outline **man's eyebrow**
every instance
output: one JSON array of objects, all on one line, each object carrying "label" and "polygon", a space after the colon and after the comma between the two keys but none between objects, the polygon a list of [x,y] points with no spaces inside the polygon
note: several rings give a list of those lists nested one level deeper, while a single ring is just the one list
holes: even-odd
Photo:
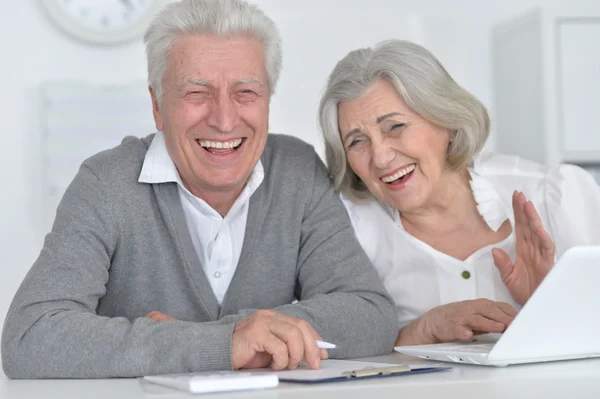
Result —
[{"label": "man's eyebrow", "polygon": [[189,79],[185,79],[185,83],[188,84],[198,85],[203,86],[210,86],[210,84],[207,80],[203,80],[199,79],[187,78]]},{"label": "man's eyebrow", "polygon": [[235,82],[236,85],[246,84],[255,83],[259,84],[261,87],[264,86],[263,82],[256,78],[252,77],[250,78],[241,79]]},{"label": "man's eyebrow", "polygon": [[[211,85],[209,81],[200,79],[189,78],[184,80],[185,84],[190,84],[194,85],[210,87]],[[235,82],[236,85],[248,84],[255,83],[259,84],[261,87],[264,86],[263,82],[256,78],[244,78],[246,79],[241,79]]]},{"label": "man's eyebrow", "polygon": [[393,112],[391,113],[390,113],[380,116],[376,119],[376,123],[378,124],[382,122],[384,120],[390,117],[399,115],[403,116],[403,114],[398,112]]}]

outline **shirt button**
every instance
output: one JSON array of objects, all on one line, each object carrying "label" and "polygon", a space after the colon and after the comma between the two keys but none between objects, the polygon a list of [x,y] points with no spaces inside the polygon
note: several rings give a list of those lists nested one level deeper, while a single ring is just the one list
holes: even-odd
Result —
[{"label": "shirt button", "polygon": [[221,277],[221,273],[217,271],[214,273],[214,277],[217,278]]},{"label": "shirt button", "polygon": [[470,272],[468,271],[463,271],[461,275],[465,280],[469,279],[471,276]]}]

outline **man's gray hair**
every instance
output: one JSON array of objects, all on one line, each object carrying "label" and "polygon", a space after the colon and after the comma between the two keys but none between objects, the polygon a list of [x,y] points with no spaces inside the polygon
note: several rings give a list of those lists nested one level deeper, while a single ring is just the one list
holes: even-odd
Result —
[{"label": "man's gray hair", "polygon": [[154,18],[144,36],[146,47],[148,71],[148,82],[154,91],[159,102],[162,98],[163,90],[162,83],[167,69],[168,53],[173,44],[178,38],[189,35],[215,35],[225,37],[239,35],[257,39],[263,45],[270,93],[274,93],[281,67],[281,40],[274,22],[255,6],[242,0],[183,0],[168,5]]},{"label": "man's gray hair", "polygon": [[487,111],[480,101],[457,84],[440,63],[428,50],[411,42],[399,40],[390,40],[379,43],[375,47],[359,49],[351,52],[339,62],[329,76],[328,83],[320,104],[319,119],[326,147],[326,160],[329,173],[337,190],[354,199],[367,198],[371,196],[366,185],[349,167],[340,134],[338,122],[338,106],[340,102],[349,101],[357,98],[379,78],[385,79],[393,85],[408,106],[423,118],[450,131],[453,135],[448,151],[447,165],[455,170],[462,170],[470,164],[474,156],[482,149],[489,134],[490,121]]}]

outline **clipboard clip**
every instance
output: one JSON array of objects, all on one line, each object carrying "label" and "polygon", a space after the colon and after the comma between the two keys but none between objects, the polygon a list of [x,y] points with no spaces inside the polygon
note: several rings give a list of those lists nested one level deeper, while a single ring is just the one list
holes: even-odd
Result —
[{"label": "clipboard clip", "polygon": [[351,377],[356,378],[375,376],[380,375],[386,375],[405,372],[410,372],[411,370],[410,366],[400,365],[401,366],[395,365],[397,366],[383,367],[378,368],[372,367],[368,367],[363,369],[347,371],[341,374]]}]

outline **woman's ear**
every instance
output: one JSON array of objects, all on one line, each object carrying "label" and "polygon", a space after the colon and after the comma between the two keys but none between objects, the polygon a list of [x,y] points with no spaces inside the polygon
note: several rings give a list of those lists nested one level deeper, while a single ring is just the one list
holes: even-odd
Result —
[{"label": "woman's ear", "polygon": [[449,154],[451,150],[454,140],[455,140],[458,133],[458,130],[447,130],[448,134],[448,142],[447,153]]},{"label": "woman's ear", "polygon": [[449,130],[449,143],[452,143],[456,137],[458,133],[458,130],[456,129],[454,130]]}]

